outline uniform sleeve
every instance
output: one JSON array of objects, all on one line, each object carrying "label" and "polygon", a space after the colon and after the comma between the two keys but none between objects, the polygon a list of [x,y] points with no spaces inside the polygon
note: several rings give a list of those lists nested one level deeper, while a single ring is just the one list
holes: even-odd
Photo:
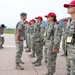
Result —
[{"label": "uniform sleeve", "polygon": [[33,36],[33,38],[36,38],[36,30],[37,28],[34,24]]},{"label": "uniform sleeve", "polygon": [[40,40],[44,40],[44,36],[45,28],[44,26],[41,26],[41,33]]},{"label": "uniform sleeve", "polygon": [[53,48],[55,48],[56,49],[59,42],[58,40],[60,39],[60,36],[58,36],[60,32],[59,31],[59,27],[60,26],[56,25],[54,27],[54,43]]},{"label": "uniform sleeve", "polygon": [[17,30],[23,31],[22,30],[22,26],[24,26],[20,23],[21,24],[18,24]]}]

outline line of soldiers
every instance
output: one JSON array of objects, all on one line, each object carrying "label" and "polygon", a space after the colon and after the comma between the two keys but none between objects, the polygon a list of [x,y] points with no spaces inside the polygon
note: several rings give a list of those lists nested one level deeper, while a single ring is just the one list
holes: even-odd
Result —
[{"label": "line of soldiers", "polygon": [[61,35],[63,35],[63,43],[62,45],[65,56],[66,54],[67,68],[67,75],[75,75],[75,0],[72,1],[72,2],[68,4],[64,4],[64,7],[68,9],[68,14],[72,15],[71,16],[69,20],[65,19],[63,20],[64,24],[63,29],[63,33],[62,30],[59,26],[59,22],[58,24],[56,17],[57,19],[57,15],[55,13],[51,12],[47,15],[45,16],[47,20],[48,24],[49,25],[45,28],[43,24],[42,23],[43,18],[41,16],[35,17],[36,21],[33,19],[32,19],[29,24],[26,20],[27,18],[27,13],[22,13],[20,14],[21,20],[17,23],[15,31],[15,40],[17,52],[16,53],[16,62],[15,60],[16,65],[16,69],[23,70],[25,69],[19,64],[24,64],[24,63],[21,59],[23,51],[23,42],[25,38],[28,50],[25,52],[31,52],[32,50],[32,54],[30,56],[31,58],[35,57],[35,53],[37,58],[36,61],[35,61],[31,63],[35,65],[36,66],[40,66],[42,63],[41,62],[43,58],[43,45],[44,47],[45,62],[46,64],[47,70],[48,72],[44,75],[54,75],[54,74],[56,71],[56,65],[57,53],[59,53],[60,44],[61,40]]},{"label": "line of soldiers", "polygon": [[[40,66],[42,63],[41,62],[43,58],[43,47],[44,45],[45,62],[47,66],[48,72],[46,75],[53,75],[55,72],[56,62],[57,54],[59,51],[60,40],[61,40],[60,38],[61,34],[61,30],[59,26],[59,23],[57,21],[56,17],[57,17],[55,13],[51,12],[49,14],[45,16],[47,20],[47,22],[49,22],[47,27],[46,29],[42,23],[43,18],[40,16],[34,18],[37,20],[32,19],[29,24],[26,20],[27,19],[27,15],[26,13],[22,13],[20,14],[21,18],[20,22],[17,23],[15,31],[15,39],[17,51],[16,54],[16,69],[23,70],[25,69],[21,66],[20,65],[20,64],[24,64],[25,63],[21,60],[23,49],[23,42],[25,38],[26,42],[26,48],[27,48],[29,49],[25,51],[27,52],[31,52],[32,50],[32,54],[30,56],[31,58],[35,57],[35,54],[37,58],[36,61],[32,62],[32,64],[34,64],[36,66]],[[45,37],[44,35],[45,33]]]}]

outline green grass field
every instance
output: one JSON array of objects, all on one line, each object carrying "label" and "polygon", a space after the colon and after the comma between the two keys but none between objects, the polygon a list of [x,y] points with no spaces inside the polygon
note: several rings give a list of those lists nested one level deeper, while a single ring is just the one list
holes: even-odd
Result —
[{"label": "green grass field", "polygon": [[14,34],[14,29],[5,29],[4,32],[6,34]]}]

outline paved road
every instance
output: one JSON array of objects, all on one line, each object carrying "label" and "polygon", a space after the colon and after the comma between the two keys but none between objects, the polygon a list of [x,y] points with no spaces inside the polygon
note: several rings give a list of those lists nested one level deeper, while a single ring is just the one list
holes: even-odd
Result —
[{"label": "paved road", "polygon": [[[15,46],[14,35],[10,35],[6,34],[4,35],[5,37],[5,42],[4,47],[6,47],[2,50],[0,50],[0,75],[41,75],[46,73],[47,71],[44,61],[44,59],[43,59],[42,64],[40,67],[36,67],[32,64],[33,63],[31,62],[36,60],[36,58],[29,58],[29,55],[32,53],[26,53],[24,49],[22,60],[26,63],[23,65],[22,65],[25,69],[26,70],[22,71],[15,70],[15,56],[16,50]],[[60,49],[60,53],[58,55],[57,62],[56,73],[53,75],[66,75],[66,64],[65,57],[63,57],[59,56],[63,53],[62,49]]]}]

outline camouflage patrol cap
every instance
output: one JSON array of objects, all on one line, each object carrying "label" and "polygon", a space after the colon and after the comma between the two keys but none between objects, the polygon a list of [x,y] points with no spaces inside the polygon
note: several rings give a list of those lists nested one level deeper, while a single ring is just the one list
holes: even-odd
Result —
[{"label": "camouflage patrol cap", "polygon": [[7,27],[3,24],[1,24],[2,29],[3,28],[5,28]]},{"label": "camouflage patrol cap", "polygon": [[26,16],[28,14],[24,12],[23,11],[20,15],[22,16]]}]

